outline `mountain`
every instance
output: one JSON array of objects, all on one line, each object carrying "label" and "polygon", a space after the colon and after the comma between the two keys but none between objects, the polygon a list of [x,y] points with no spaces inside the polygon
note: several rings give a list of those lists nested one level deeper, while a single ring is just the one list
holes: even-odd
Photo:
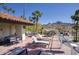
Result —
[{"label": "mountain", "polygon": [[43,24],[43,26],[44,28],[49,30],[50,29],[55,29],[59,30],[60,29],[62,31],[67,31],[71,32],[72,30],[72,28],[74,24],[70,23],[64,23],[59,21],[55,23],[53,23]]}]

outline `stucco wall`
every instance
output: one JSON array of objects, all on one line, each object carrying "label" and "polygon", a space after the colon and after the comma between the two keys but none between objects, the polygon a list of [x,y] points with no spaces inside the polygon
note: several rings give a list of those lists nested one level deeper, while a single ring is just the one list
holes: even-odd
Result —
[{"label": "stucco wall", "polygon": [[11,35],[15,35],[15,33],[16,33],[18,37],[22,38],[23,41],[25,38],[25,30],[23,29],[23,25],[18,25],[5,23],[0,23],[0,38]]},{"label": "stucco wall", "polygon": [[8,24],[2,23],[4,24],[0,23],[0,38],[3,37],[8,36],[10,33],[10,25]]},{"label": "stucco wall", "polygon": [[20,26],[12,24],[2,23],[0,23],[0,38],[3,37],[11,35],[14,35],[16,32],[19,36],[20,34]]},{"label": "stucco wall", "polygon": [[21,25],[16,25],[15,27],[17,36],[22,37]]}]

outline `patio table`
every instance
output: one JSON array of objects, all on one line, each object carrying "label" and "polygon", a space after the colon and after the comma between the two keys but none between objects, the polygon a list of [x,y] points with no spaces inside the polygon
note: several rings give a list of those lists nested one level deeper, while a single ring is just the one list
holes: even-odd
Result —
[{"label": "patio table", "polygon": [[40,55],[53,55],[53,53],[49,52],[41,51]]},{"label": "patio table", "polygon": [[18,55],[27,54],[27,52],[25,48],[21,48],[17,47],[18,48],[13,49],[3,55]]}]

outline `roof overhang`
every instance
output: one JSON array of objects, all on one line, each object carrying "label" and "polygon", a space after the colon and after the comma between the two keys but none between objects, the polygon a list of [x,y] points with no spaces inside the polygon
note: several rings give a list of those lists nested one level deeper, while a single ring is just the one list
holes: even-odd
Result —
[{"label": "roof overhang", "polygon": [[25,20],[22,19],[17,17],[6,14],[2,13],[0,13],[0,23],[9,23],[13,24],[26,25],[34,25],[32,22]]}]

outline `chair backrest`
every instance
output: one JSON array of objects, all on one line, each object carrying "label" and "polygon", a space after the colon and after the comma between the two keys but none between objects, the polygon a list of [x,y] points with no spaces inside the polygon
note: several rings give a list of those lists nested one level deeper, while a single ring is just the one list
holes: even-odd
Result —
[{"label": "chair backrest", "polygon": [[37,38],[34,36],[32,36],[32,40],[35,42],[37,42]]},{"label": "chair backrest", "polygon": [[42,35],[38,34],[37,33],[38,38],[42,38]]}]

